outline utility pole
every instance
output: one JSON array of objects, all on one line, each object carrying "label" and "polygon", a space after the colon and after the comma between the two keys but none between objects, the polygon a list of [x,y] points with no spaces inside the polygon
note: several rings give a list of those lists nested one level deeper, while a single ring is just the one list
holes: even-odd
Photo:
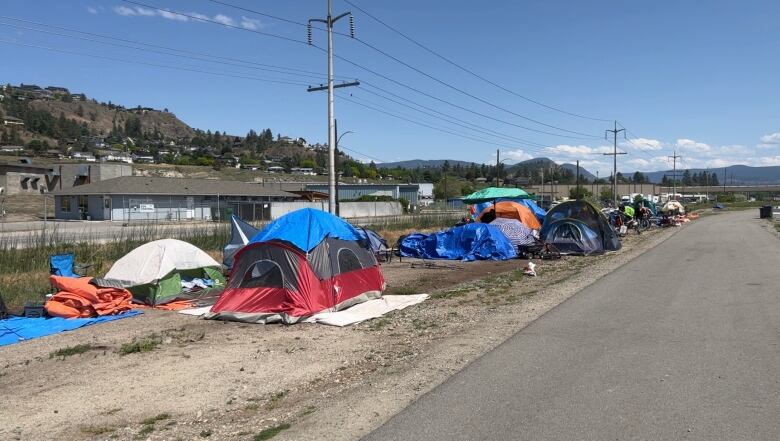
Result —
[{"label": "utility pole", "polygon": [[672,156],[668,156],[668,158],[673,159],[673,197],[675,201],[676,199],[676,180],[677,176],[676,171],[676,160],[682,156],[676,155],[676,150],[675,150],[673,155]]},{"label": "utility pole", "polygon": [[[335,215],[340,217],[339,193],[339,166],[338,157],[339,153],[338,148],[338,140],[339,142],[338,132],[337,119],[334,118],[334,130],[336,139],[336,143],[334,151],[334,159],[333,168],[335,169],[334,176],[335,186],[334,184],[335,206]],[[330,196],[329,199],[330,202]]]},{"label": "utility pole", "polygon": [[605,139],[606,137],[606,133],[613,133],[613,153],[603,153],[603,155],[608,156],[613,156],[613,198],[614,208],[618,208],[617,199],[618,201],[617,190],[617,155],[621,155],[628,154],[625,152],[617,152],[617,136],[619,132],[624,132],[625,137],[625,129],[617,129],[617,122],[615,121],[613,130],[605,130]]},{"label": "utility pole", "polygon": [[499,169],[500,165],[499,156],[499,149],[497,149],[496,154],[496,176],[497,182],[496,180],[497,187],[501,187],[500,178],[500,174]]},{"label": "utility pole", "polygon": [[577,160],[576,163],[576,180],[575,195],[577,200],[581,199],[580,198],[580,194],[579,175],[580,177],[579,170],[579,160]]},{"label": "utility pole", "polygon": [[727,167],[724,167],[724,173],[723,186],[724,198],[726,195],[726,189],[727,171]]},{"label": "utility pole", "polygon": [[544,192],[545,188],[544,171],[544,167],[541,167],[540,171],[541,173],[541,188],[542,200],[542,204],[544,204]]},{"label": "utility pole", "polygon": [[[327,34],[328,46],[327,50],[328,64],[327,84],[328,98],[328,119],[329,173],[329,211],[332,215],[336,213],[336,189],[335,150],[336,138],[334,108],[334,89],[339,86],[334,86],[333,61],[333,25],[340,19],[347,16],[350,16],[350,35],[354,39],[354,19],[351,12],[346,12],[335,17],[332,16],[332,0],[328,0],[328,6],[327,17],[324,19],[309,19],[307,30],[308,43],[312,45],[312,22],[324,23],[327,28]],[[341,87],[346,87],[359,84],[357,81],[351,84],[342,84]],[[308,91],[324,90],[321,88],[314,88],[310,87]]]}]

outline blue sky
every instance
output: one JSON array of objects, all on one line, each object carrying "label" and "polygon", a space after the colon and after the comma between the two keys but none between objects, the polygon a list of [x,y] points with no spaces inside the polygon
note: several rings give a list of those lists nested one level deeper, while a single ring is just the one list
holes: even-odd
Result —
[{"label": "blue sky", "polygon": [[[621,139],[621,171],[666,169],[673,150],[683,156],[683,167],[721,167],[728,164],[780,165],[780,34],[777,30],[780,1],[566,1],[560,0],[472,2],[460,0],[375,2],[351,0],[354,4],[448,58],[511,91],[566,112],[618,122],[628,129],[628,140]],[[272,128],[274,132],[325,143],[327,137],[325,93],[306,93],[306,85],[324,83],[325,53],[305,44],[306,28],[206,0],[140,0],[147,7],[119,0],[53,1],[5,0],[0,15],[0,82],[63,85],[101,101],[167,108],[193,127],[243,135],[250,129]],[[341,141],[358,159],[384,161],[449,158],[482,162],[494,161],[496,148],[511,162],[541,155],[569,163],[579,159],[590,171],[610,172],[611,158],[602,155],[611,145],[602,136],[613,123],[581,118],[538,105],[489,84],[429,54],[341,0],[334,0],[334,12],[353,10],[358,38],[441,81],[433,80],[345,36],[335,36],[336,54],[386,77],[382,78],[337,58],[334,72],[343,79],[361,79],[362,86],[340,91],[335,102],[340,131],[354,131]],[[299,22],[326,14],[326,0],[268,1],[226,0],[222,1]],[[50,25],[205,54],[192,59],[99,43],[103,38],[54,29]],[[414,110],[373,94],[393,94],[428,109]],[[314,43],[324,48],[325,34],[315,29]],[[348,21],[337,23],[339,31],[348,33]],[[230,27],[199,21],[198,17],[234,26]],[[185,13],[188,17],[154,9],[149,6]],[[257,31],[284,37],[295,41],[260,35]],[[39,22],[44,26],[17,21],[10,18]],[[56,34],[78,35],[89,40],[71,38]]]}]

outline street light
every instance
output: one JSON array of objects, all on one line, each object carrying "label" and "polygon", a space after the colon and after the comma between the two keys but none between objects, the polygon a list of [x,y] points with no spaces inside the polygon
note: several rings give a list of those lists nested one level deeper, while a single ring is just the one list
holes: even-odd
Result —
[{"label": "street light", "polygon": [[[340,206],[338,194],[339,190],[339,162],[338,158],[339,154],[338,146],[341,139],[344,136],[351,133],[356,133],[352,131],[346,131],[337,137],[335,143],[334,173],[335,175],[335,212],[336,216],[340,216]],[[336,119],[335,124],[336,133],[338,133],[337,126],[337,121]]]}]

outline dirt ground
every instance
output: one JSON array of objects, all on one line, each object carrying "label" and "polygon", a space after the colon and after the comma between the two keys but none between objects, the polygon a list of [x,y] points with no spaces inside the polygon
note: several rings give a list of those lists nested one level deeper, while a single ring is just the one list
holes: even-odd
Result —
[{"label": "dirt ground", "polygon": [[382,318],[343,328],[307,324],[266,326],[204,320],[172,312],[146,311],[143,315],[0,348],[0,439],[25,440],[71,439],[76,440],[190,440],[194,439],[259,440],[278,433],[274,439],[333,440],[357,440],[452,374],[587,285],[680,230],[670,229],[626,237],[621,251],[601,256],[566,257],[558,261],[537,261],[538,277],[530,278],[519,273],[525,261],[471,262],[436,261],[436,268],[410,267],[412,260],[383,264],[389,294],[431,293],[430,300]]}]

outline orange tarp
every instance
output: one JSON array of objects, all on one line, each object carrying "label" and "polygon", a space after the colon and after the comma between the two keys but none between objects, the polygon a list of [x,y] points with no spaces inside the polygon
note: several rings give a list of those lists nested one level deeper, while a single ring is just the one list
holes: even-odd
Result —
[{"label": "orange tarp", "polygon": [[83,318],[117,314],[131,309],[130,303],[132,298],[131,293],[125,289],[109,288],[100,288],[89,283],[91,277],[72,278],[57,276],[50,276],[50,281],[53,287],[59,291],[45,303],[45,309],[50,316],[69,318]]},{"label": "orange tarp", "polygon": [[495,204],[487,207],[480,213],[477,219],[479,221],[483,215],[491,210],[496,209],[496,218],[509,218],[518,220],[531,229],[540,229],[541,225],[532,211],[528,208],[522,205],[512,201],[500,201]]}]

